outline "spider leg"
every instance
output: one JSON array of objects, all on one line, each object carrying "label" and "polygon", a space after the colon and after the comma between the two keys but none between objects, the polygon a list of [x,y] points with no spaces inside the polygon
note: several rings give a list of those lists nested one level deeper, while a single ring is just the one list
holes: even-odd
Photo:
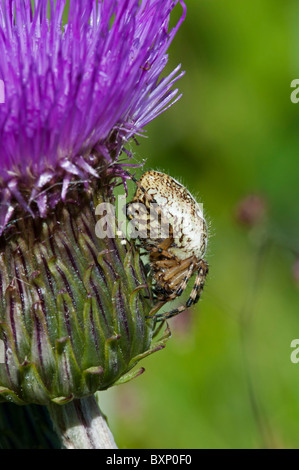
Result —
[{"label": "spider leg", "polygon": [[158,247],[148,244],[147,245],[143,245],[143,248],[147,250],[147,251],[151,253],[155,253],[159,254],[164,257],[170,259],[175,259],[177,258],[176,255],[171,254],[167,249],[164,249],[158,246]]},{"label": "spider leg", "polygon": [[181,282],[179,286],[176,291],[172,294],[170,296],[170,300],[172,300],[177,297],[182,295],[185,290],[190,279],[194,272],[194,264],[195,263],[191,262],[187,273],[185,277]]},{"label": "spider leg", "polygon": [[196,268],[196,257],[192,257],[181,262],[176,259],[169,259],[156,261],[152,266],[152,269],[155,274],[157,284],[156,288],[158,297],[165,301],[169,301],[174,299],[182,294],[194,272],[194,268]]},{"label": "spider leg", "polygon": [[207,263],[203,260],[201,260],[195,281],[194,286],[186,303],[186,304],[168,312],[169,313],[156,314],[154,315],[157,321],[163,321],[168,319],[179,314],[186,310],[192,305],[193,305],[199,301],[204,285],[207,273],[208,273],[208,267]]}]

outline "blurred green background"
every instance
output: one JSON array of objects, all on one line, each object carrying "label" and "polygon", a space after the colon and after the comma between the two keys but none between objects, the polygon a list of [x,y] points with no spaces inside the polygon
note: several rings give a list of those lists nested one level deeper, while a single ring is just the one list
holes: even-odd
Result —
[{"label": "blurred green background", "polygon": [[[291,81],[299,76],[299,3],[295,0],[193,0],[187,1],[187,18],[170,48],[170,70],[180,62],[187,75],[178,82],[184,96],[178,103],[147,127],[148,139],[139,139],[140,147],[132,146],[136,161],[146,158],[145,169],[159,169],[180,180],[204,205],[211,233],[207,258],[210,265],[210,273],[202,299],[195,308],[170,321],[173,336],[164,350],[144,360],[145,373],[138,379],[100,394],[100,399],[119,448],[252,448],[299,447],[299,365],[291,362],[291,341],[299,336],[299,282],[294,273],[295,260],[299,253],[299,223],[298,219],[299,185],[299,106],[290,102]],[[257,211],[265,207],[266,212],[259,223],[244,224],[244,198],[251,194],[257,195]],[[240,201],[243,209],[240,215]]]}]

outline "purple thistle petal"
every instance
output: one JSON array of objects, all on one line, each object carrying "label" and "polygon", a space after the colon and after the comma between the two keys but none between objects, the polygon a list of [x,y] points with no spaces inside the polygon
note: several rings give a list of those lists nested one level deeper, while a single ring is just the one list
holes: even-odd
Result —
[{"label": "purple thistle petal", "polygon": [[[144,126],[166,109],[178,99],[178,91],[171,88],[182,75],[178,67],[167,77],[159,79],[168,59],[167,50],[186,14],[186,6],[182,0],[79,0],[71,0],[67,25],[62,21],[66,0],[35,0],[35,9],[31,7],[31,0],[1,0],[0,5],[0,77],[5,87],[5,103],[0,105],[0,132],[2,144],[0,150],[0,232],[2,232],[17,205],[34,216],[47,216],[47,205],[54,207],[60,199],[64,200],[70,183],[79,179],[88,181],[92,178],[100,177],[99,166],[110,165],[115,161],[115,174],[122,177],[121,166],[117,165],[117,159],[128,139],[135,135],[142,134]],[[184,11],[177,25],[169,31],[170,12],[179,2]],[[55,194],[45,194],[46,188],[55,188]]]}]

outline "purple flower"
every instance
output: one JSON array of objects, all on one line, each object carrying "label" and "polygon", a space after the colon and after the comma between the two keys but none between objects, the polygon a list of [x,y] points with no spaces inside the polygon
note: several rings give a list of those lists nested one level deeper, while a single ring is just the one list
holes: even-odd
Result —
[{"label": "purple flower", "polygon": [[43,217],[61,200],[65,201],[70,184],[79,180],[87,184],[105,171],[114,176],[124,176],[121,165],[117,160],[125,144],[132,136],[142,134],[144,127],[179,98],[177,89],[173,89],[173,85],[182,75],[179,66],[165,78],[160,78],[168,59],[167,50],[185,16],[186,10],[184,2],[179,0],[183,13],[177,25],[169,31],[170,12],[178,4],[177,0],[70,0],[70,5],[67,24],[63,22],[66,6],[66,0],[35,0],[35,8],[31,9],[31,0],[3,0],[0,4],[0,78],[5,84],[5,103],[0,105],[0,232],[1,234],[16,210]]}]

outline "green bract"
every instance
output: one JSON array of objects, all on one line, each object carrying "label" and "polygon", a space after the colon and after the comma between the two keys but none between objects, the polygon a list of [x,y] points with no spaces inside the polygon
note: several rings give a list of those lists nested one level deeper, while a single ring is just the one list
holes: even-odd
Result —
[{"label": "green bract", "polygon": [[155,320],[145,318],[153,306],[152,301],[143,297],[150,297],[150,289],[138,252],[128,241],[125,246],[116,238],[99,239],[95,233],[95,206],[102,200],[99,194],[93,199],[85,193],[77,193],[77,204],[61,205],[48,220],[21,219],[16,222],[8,232],[0,253],[0,336],[5,346],[5,364],[0,364],[0,401],[11,401],[17,404],[35,403],[40,404],[58,403],[63,404],[75,398],[80,398],[125,381],[135,374],[127,374],[142,357],[164,346],[168,333],[157,343],[151,346],[155,328]]}]

